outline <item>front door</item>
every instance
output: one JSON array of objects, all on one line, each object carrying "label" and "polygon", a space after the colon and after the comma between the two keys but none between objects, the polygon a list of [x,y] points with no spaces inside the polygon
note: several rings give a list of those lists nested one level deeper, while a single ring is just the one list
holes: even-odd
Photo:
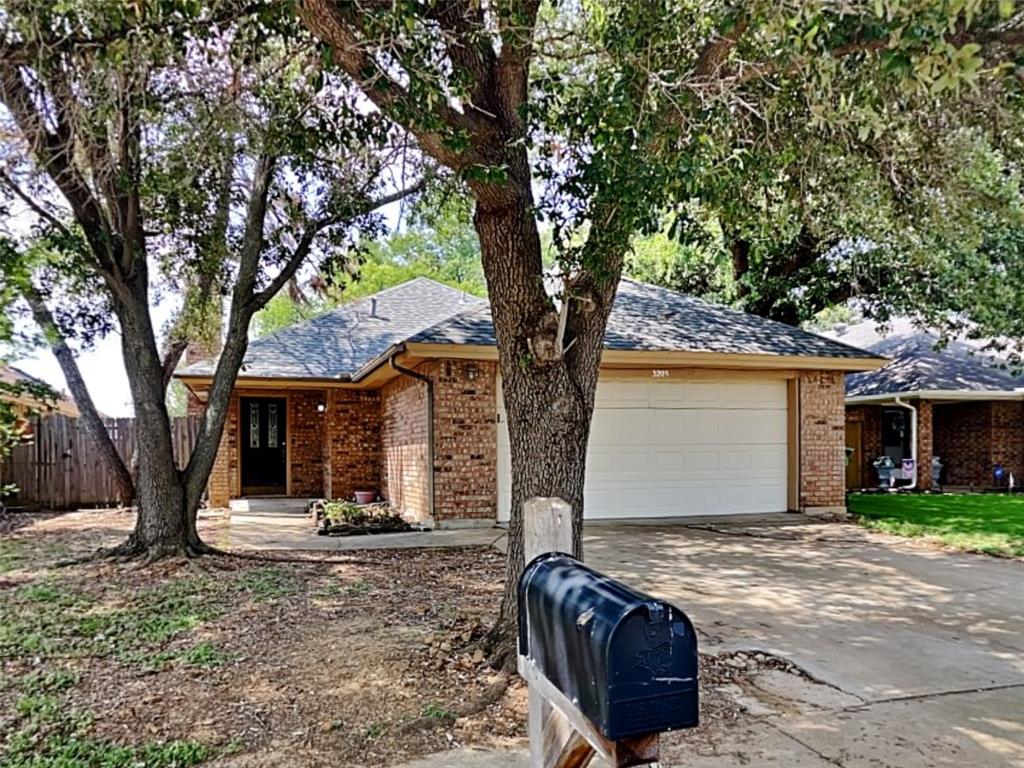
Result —
[{"label": "front door", "polygon": [[846,475],[846,489],[856,489],[864,487],[863,475],[864,461],[862,442],[862,421],[846,421],[845,441],[847,454]]},{"label": "front door", "polygon": [[240,403],[241,473],[241,495],[284,495],[287,491],[286,436],[286,400],[282,398],[242,398]]}]

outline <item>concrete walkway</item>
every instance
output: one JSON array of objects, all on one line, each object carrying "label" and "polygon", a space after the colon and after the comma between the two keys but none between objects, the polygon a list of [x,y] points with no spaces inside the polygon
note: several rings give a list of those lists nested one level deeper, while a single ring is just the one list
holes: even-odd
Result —
[{"label": "concrete walkway", "polygon": [[255,514],[231,513],[227,523],[226,540],[222,545],[229,549],[313,551],[349,551],[371,549],[455,547],[464,546],[486,546],[494,544],[506,535],[502,529],[489,527],[442,529],[433,531],[338,537],[318,535],[310,518],[304,514]]}]

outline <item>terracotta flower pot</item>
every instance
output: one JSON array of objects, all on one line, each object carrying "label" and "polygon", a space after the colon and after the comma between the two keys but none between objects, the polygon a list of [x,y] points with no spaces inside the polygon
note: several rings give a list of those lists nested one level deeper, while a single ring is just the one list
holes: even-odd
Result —
[{"label": "terracotta flower pot", "polygon": [[373,503],[377,497],[376,491],[356,491],[354,492],[356,503],[361,505]]}]

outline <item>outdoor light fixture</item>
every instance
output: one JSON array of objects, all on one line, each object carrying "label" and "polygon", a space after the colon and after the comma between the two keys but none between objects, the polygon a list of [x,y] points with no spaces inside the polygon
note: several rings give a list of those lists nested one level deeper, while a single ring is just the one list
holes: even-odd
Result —
[{"label": "outdoor light fixture", "polygon": [[317,405],[317,409],[318,413],[324,413],[326,409],[326,407],[325,403],[321,401]]}]

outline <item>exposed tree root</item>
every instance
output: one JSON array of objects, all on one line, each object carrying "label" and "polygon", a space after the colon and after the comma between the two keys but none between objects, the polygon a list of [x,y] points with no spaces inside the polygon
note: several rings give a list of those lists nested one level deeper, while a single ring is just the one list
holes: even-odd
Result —
[{"label": "exposed tree root", "polygon": [[516,665],[517,637],[516,627],[503,617],[499,617],[499,619],[481,639],[481,647],[484,651],[492,668],[501,670],[510,669],[514,670]]},{"label": "exposed tree root", "polygon": [[504,695],[513,677],[513,669],[504,667],[497,679],[478,697],[472,701],[466,703],[451,712],[452,718],[440,718],[432,716],[421,716],[396,726],[391,732],[400,735],[414,731],[426,730],[449,724],[454,720],[473,716],[479,714],[500,700]]}]

